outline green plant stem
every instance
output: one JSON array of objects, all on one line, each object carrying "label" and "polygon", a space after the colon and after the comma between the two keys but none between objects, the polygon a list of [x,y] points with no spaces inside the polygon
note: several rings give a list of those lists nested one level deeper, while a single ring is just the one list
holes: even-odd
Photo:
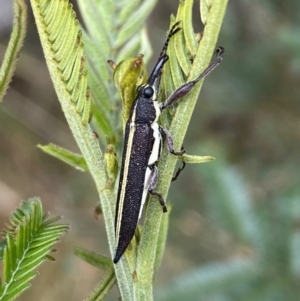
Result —
[{"label": "green plant stem", "polygon": [[[115,246],[114,219],[115,195],[113,191],[105,189],[107,178],[105,166],[103,159],[103,154],[100,149],[98,141],[95,137],[89,124],[82,122],[82,119],[76,110],[76,107],[72,101],[69,93],[58,69],[57,61],[54,59],[55,55],[52,49],[51,41],[49,41],[44,19],[41,9],[44,1],[35,0],[31,0],[31,3],[37,27],[50,75],[67,121],[74,137],[85,159],[92,176],[95,182],[101,201],[102,208],[108,239],[110,251],[113,255]],[[122,261],[115,267],[115,271],[123,301],[132,300],[132,276],[126,261]]]},{"label": "green plant stem", "polygon": [[[134,284],[134,300],[152,300],[152,284],[155,270],[156,252],[156,248],[159,235],[159,229],[162,219],[162,215],[161,206],[155,198],[150,198],[147,208],[145,220],[141,237],[140,245],[138,254],[136,272],[137,280]],[[207,23],[205,27],[203,36],[198,49],[189,77],[189,79],[195,78],[199,75],[199,71],[203,70],[209,63],[215,48],[216,43],[227,4],[227,0],[215,0],[210,10]],[[193,111],[203,82],[202,80],[194,88],[185,99],[180,101],[171,125],[169,129],[174,141],[175,149],[180,149]],[[164,152],[162,156],[158,167],[160,179],[156,190],[161,192],[166,200],[177,158]]]}]

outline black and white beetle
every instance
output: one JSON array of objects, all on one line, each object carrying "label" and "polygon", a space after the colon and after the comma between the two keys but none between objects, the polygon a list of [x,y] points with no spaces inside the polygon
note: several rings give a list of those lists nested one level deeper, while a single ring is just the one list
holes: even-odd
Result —
[{"label": "black and white beetle", "polygon": [[[172,26],[158,60],[146,84],[139,86],[137,90],[137,95],[131,109],[130,116],[126,124],[121,171],[120,175],[115,218],[116,250],[113,262],[117,263],[131,241],[136,229],[138,221],[141,215],[148,193],[157,196],[164,212],[168,211],[161,194],[154,191],[158,178],[158,174],[156,163],[160,156],[162,144],[162,135],[165,139],[169,152],[175,155],[182,155],[184,150],[176,152],[173,146],[173,141],[169,132],[158,124],[158,119],[162,111],[190,92],[194,85],[207,75],[220,64],[224,55],[224,49],[220,47],[217,50],[217,59],[199,75],[196,79],[185,84],[176,89],[163,103],[157,103],[158,93],[163,68],[169,57],[166,53],[170,38],[180,30],[179,21]],[[176,178],[183,167],[175,175]]]}]

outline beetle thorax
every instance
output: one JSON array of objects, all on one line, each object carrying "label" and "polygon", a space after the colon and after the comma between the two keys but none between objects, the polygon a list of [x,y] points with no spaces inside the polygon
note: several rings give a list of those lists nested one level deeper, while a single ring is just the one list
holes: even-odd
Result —
[{"label": "beetle thorax", "polygon": [[136,103],[135,108],[135,122],[138,123],[144,123],[151,124],[157,120],[161,112],[158,104],[157,101],[153,101],[152,99],[146,98],[139,98]]}]

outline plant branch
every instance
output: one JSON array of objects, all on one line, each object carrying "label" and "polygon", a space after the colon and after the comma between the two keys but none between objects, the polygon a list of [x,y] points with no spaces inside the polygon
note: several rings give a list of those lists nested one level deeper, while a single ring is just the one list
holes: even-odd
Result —
[{"label": "plant branch", "polygon": [[[137,290],[137,295],[141,295],[145,290],[149,291],[154,277],[157,249],[157,244],[163,216],[161,208],[159,204],[155,198],[150,198],[148,204],[138,253],[137,266],[136,272],[140,290]],[[215,0],[211,6],[209,14],[202,39],[197,50],[188,80],[196,78],[199,74],[209,63],[215,48],[216,43],[227,4],[227,1],[221,0]],[[175,149],[180,149],[193,111],[203,82],[203,80],[197,84],[189,94],[180,101],[171,125],[169,129],[174,141]],[[177,158],[169,154],[165,151],[163,153],[158,167],[160,179],[156,190],[161,192],[166,200]]]}]

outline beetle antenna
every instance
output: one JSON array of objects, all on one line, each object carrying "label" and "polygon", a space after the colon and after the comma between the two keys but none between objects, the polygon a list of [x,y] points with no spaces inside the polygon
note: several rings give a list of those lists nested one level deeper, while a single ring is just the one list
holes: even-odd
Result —
[{"label": "beetle antenna", "polygon": [[178,27],[181,21],[177,21],[171,28],[163,48],[160,54],[158,61],[155,66],[148,80],[148,84],[152,86],[153,86],[153,84],[158,91],[160,79],[163,67],[169,58],[167,54],[166,53],[171,37],[181,30],[181,27]]},{"label": "beetle antenna", "polygon": [[166,40],[163,48],[160,54],[160,58],[165,55],[169,44],[169,42],[172,36],[174,35],[182,29],[181,27],[178,27],[181,22],[182,21],[177,21],[171,28]]}]

